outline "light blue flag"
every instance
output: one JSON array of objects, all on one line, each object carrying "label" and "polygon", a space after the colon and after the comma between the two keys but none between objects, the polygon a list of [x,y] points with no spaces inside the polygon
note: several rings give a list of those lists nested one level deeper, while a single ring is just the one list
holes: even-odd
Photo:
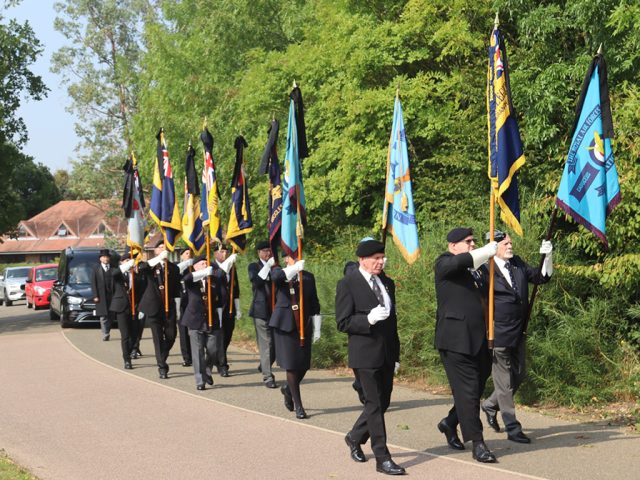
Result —
[{"label": "light blue flag", "polygon": [[582,224],[591,231],[607,246],[606,229],[606,217],[621,200],[620,188],[611,145],[613,130],[608,94],[606,66],[603,56],[599,53],[594,59],[587,73],[578,105],[578,118],[556,200],[556,204],[576,221]]},{"label": "light blue flag", "polygon": [[392,128],[388,152],[385,197],[382,228],[387,230],[392,234],[394,242],[401,252],[406,261],[410,264],[414,263],[420,255],[420,251],[411,183],[408,152],[401,104],[399,95],[396,95]]},{"label": "light blue flag", "polygon": [[298,237],[303,238],[304,230],[306,223],[305,195],[302,179],[299,152],[299,142],[295,103],[291,97],[288,121],[287,144],[286,156],[284,163],[283,194],[283,204],[281,230],[281,245],[285,254],[294,259],[299,259],[298,242]]}]

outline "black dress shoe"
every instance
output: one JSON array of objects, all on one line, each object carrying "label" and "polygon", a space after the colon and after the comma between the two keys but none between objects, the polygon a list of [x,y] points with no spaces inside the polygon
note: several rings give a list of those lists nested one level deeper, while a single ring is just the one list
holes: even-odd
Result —
[{"label": "black dress shoe", "polygon": [[260,362],[257,367],[258,372],[262,373],[262,368]]},{"label": "black dress shoe", "polygon": [[445,435],[448,444],[452,449],[461,450],[465,450],[464,444],[460,440],[458,436],[456,428],[451,428],[446,422],[443,418],[437,425],[438,430]]},{"label": "black dress shoe", "polygon": [[304,419],[308,418],[308,417],[305,410],[303,406],[300,405],[295,407],[296,414],[296,418],[299,419]]},{"label": "black dress shoe", "polygon": [[497,414],[493,414],[491,413],[482,406],[481,407],[482,411],[486,414],[487,422],[490,427],[496,432],[500,432],[500,427],[497,418]]},{"label": "black dress shoe", "polygon": [[229,370],[228,366],[223,366],[225,367],[221,367],[220,372],[219,371],[221,377],[229,377]]},{"label": "black dress shoe", "polygon": [[349,432],[345,437],[345,441],[348,446],[350,450],[350,455],[353,460],[360,463],[366,462],[367,460],[364,454],[360,445],[351,439]]},{"label": "black dress shoe", "polygon": [[130,360],[125,360],[124,363],[124,369],[133,369],[132,364]]},{"label": "black dress shoe", "polygon": [[483,441],[474,442],[472,456],[476,461],[483,463],[494,463],[497,461],[495,455],[491,452]]},{"label": "black dress shoe", "polygon": [[287,410],[292,411],[294,410],[294,406],[293,401],[288,385],[287,385],[280,387],[280,390],[284,397],[284,404]]},{"label": "black dress shoe", "polygon": [[265,383],[266,388],[268,388],[272,389],[277,388],[278,385],[277,384],[273,379],[271,379],[266,382]]},{"label": "black dress shoe", "polygon": [[364,405],[365,401],[364,391],[363,390],[361,386],[355,382],[353,382],[352,386],[355,391],[357,392],[360,403]]},{"label": "black dress shoe", "polygon": [[377,461],[376,471],[382,473],[389,475],[402,475],[406,474],[405,469],[396,464],[392,459],[381,461]]},{"label": "black dress shoe", "polygon": [[214,383],[213,378],[209,375],[205,375],[204,378],[206,383],[210,385],[213,385]]},{"label": "black dress shoe", "polygon": [[192,362],[190,361],[183,361],[182,364],[183,367],[188,367],[192,366]]},{"label": "black dress shoe", "polygon": [[162,379],[166,379],[168,378],[168,374],[165,372],[160,372],[159,374],[159,378]]},{"label": "black dress shoe", "polygon": [[197,391],[198,390],[200,391],[205,390],[205,385],[197,385],[196,389],[197,387]]},{"label": "black dress shoe", "polygon": [[514,434],[508,434],[507,438],[512,441],[525,444],[531,443],[531,439],[522,432],[521,431]]}]

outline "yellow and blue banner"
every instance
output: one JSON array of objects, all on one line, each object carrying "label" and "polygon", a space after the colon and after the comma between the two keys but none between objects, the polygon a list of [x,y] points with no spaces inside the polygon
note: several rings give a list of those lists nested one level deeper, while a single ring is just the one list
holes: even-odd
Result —
[{"label": "yellow and blue banner", "polygon": [[621,200],[620,187],[610,139],[614,136],[607,81],[607,70],[603,55],[599,52],[593,60],[586,74],[577,108],[577,119],[570,148],[557,195],[556,204],[577,222],[582,224],[599,238],[607,247],[606,228],[606,218]]},{"label": "yellow and blue banner", "polygon": [[222,238],[222,232],[219,209],[219,193],[216,174],[216,169],[212,154],[213,146],[213,137],[205,126],[200,136],[204,150],[204,165],[202,173],[202,186],[200,210],[201,219],[204,229],[209,228],[209,235],[210,239],[221,244]]},{"label": "yellow and blue banner", "polygon": [[167,250],[174,251],[177,240],[180,238],[182,231],[181,219],[175,193],[175,187],[173,178],[171,165],[164,135],[164,130],[161,128],[156,136],[157,140],[157,151],[152,188],[150,210],[150,214],[153,219],[159,226],[164,238],[164,244]]},{"label": "yellow and blue banner", "polygon": [[234,146],[236,150],[236,159],[231,187],[231,212],[226,235],[226,241],[232,245],[234,249],[244,253],[247,245],[246,234],[252,231],[253,227],[249,196],[249,188],[247,182],[244,166],[244,158],[243,154],[244,148],[248,146],[247,142],[241,135],[235,138]]},{"label": "yellow and blue banner", "polygon": [[269,180],[268,212],[267,229],[269,237],[269,242],[274,258],[279,258],[277,253],[281,242],[280,229],[281,231],[282,218],[283,200],[280,167],[277,152],[277,145],[279,130],[279,122],[274,118],[268,131],[269,137],[262,156],[259,172],[262,174],[268,174]]},{"label": "yellow and blue banner", "polygon": [[491,33],[489,52],[489,59],[487,81],[488,141],[488,175],[491,181],[494,196],[500,208],[502,221],[518,234],[523,234],[520,222],[520,212],[517,177],[517,171],[524,165],[525,161],[522,143],[514,109],[512,104],[506,47],[501,33],[497,27]]},{"label": "yellow and blue banner", "polygon": [[394,242],[407,262],[412,265],[420,255],[420,250],[414,204],[412,194],[412,186],[410,172],[408,151],[401,102],[398,93],[395,100],[393,119],[387,159],[385,198],[383,212],[382,227],[392,234]]},{"label": "yellow and blue banner", "polygon": [[302,178],[301,159],[301,139],[304,139],[304,153],[306,153],[306,136],[299,134],[305,130],[299,130],[300,124],[297,116],[301,114],[300,107],[296,108],[297,100],[301,106],[301,94],[299,88],[295,87],[290,96],[290,105],[288,121],[287,148],[284,164],[283,193],[283,205],[281,223],[281,245],[285,254],[296,260],[301,259],[298,247],[298,238],[303,238],[307,219],[306,215],[305,196]]},{"label": "yellow and blue banner", "polygon": [[184,203],[182,223],[184,240],[196,256],[202,254],[205,249],[205,242],[204,231],[200,214],[200,203],[198,197],[200,193],[195,164],[195,149],[189,144],[185,165],[185,180]]}]

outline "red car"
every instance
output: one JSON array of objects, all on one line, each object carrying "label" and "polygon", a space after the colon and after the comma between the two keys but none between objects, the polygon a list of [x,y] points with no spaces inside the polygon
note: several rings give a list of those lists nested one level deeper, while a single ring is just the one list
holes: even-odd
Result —
[{"label": "red car", "polygon": [[37,309],[41,307],[48,307],[50,302],[50,291],[53,284],[57,278],[58,264],[45,264],[31,268],[29,272],[25,285],[26,303],[28,308]]}]

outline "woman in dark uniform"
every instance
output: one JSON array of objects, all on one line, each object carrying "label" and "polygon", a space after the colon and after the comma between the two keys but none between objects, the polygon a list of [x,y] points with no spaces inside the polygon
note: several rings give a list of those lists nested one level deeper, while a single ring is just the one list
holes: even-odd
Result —
[{"label": "woman in dark uniform", "polygon": [[[320,309],[314,277],[311,273],[304,271],[304,260],[296,261],[289,257],[285,257],[286,268],[274,267],[272,273],[272,279],[276,288],[276,303],[269,324],[273,330],[277,364],[286,371],[287,379],[285,386],[281,387],[285,406],[290,411],[295,410],[297,419],[307,418],[300,396],[300,384],[310,366],[311,354],[311,343],[319,339],[321,322]],[[299,299],[300,285],[300,274],[303,278],[304,312],[304,319],[303,323],[305,336],[304,345],[300,345],[299,323],[300,305]]]}]

